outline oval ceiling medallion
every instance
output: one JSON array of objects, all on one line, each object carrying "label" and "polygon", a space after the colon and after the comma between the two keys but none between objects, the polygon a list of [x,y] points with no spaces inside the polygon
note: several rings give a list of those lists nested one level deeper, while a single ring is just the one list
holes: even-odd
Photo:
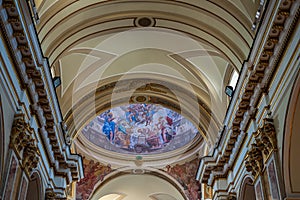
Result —
[{"label": "oval ceiling medallion", "polygon": [[133,102],[138,103],[148,103],[150,98],[148,96],[144,96],[140,95],[141,96],[136,96],[132,97]]},{"label": "oval ceiling medallion", "polygon": [[163,107],[157,104],[131,104],[117,107],[116,107],[106,111],[98,116],[87,125],[85,127],[82,131],[83,135],[92,143],[102,148],[119,153],[132,154],[150,154],[163,153],[178,149],[179,148],[188,144],[195,137],[198,132],[197,128],[189,121],[178,113]]},{"label": "oval ceiling medallion", "polygon": [[148,17],[137,17],[136,19],[135,17],[134,24],[137,27],[151,27],[155,26],[155,22],[156,23],[154,18]]}]

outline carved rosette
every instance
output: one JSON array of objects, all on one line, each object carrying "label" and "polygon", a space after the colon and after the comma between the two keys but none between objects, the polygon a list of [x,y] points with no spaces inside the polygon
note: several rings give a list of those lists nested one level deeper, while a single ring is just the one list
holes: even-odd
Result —
[{"label": "carved rosette", "polygon": [[29,177],[30,177],[31,174],[34,168],[36,168],[39,161],[39,155],[37,146],[32,136],[33,132],[33,131],[25,120],[24,118],[24,114],[17,114],[15,117],[12,128],[10,139],[10,148],[12,148],[15,152],[18,157],[21,161],[21,164],[24,170]]},{"label": "carved rosette", "polygon": [[263,121],[263,125],[262,127],[258,129],[257,133],[255,133],[255,139],[254,143],[251,144],[251,148],[248,152],[245,163],[246,169],[247,171],[252,173],[252,175],[256,178],[260,173],[263,169],[265,163],[268,158],[271,154],[272,152],[277,150],[277,142],[275,128],[273,123],[273,119],[267,118],[266,117]]}]

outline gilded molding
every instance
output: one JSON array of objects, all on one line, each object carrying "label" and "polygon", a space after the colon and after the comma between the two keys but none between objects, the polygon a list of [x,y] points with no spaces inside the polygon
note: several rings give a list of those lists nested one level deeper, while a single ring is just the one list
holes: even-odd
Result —
[{"label": "gilded molding", "polygon": [[24,170],[28,177],[30,177],[32,173],[32,171],[36,168],[39,161],[39,153],[35,140],[32,135],[34,134],[34,133],[32,129],[26,121],[25,123],[24,114],[17,114],[15,117],[12,127],[12,129],[10,139],[10,148],[12,148],[15,152],[19,159],[21,160],[21,164]]},{"label": "gilded molding", "polygon": [[275,128],[273,121],[273,119],[268,118],[264,118],[264,122],[262,127],[258,129],[257,133],[254,133],[255,141],[251,144],[251,148],[248,152],[245,161],[246,170],[252,173],[253,177],[256,179],[264,168],[267,160],[272,153],[273,152],[277,150],[277,142]]}]

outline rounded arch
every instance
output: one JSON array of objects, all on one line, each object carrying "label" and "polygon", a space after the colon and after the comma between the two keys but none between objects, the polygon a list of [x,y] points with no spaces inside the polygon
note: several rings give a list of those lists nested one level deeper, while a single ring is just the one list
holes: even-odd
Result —
[{"label": "rounded arch", "polygon": [[44,193],[43,195],[44,187],[43,189],[42,179],[39,172],[38,171],[34,171],[31,176],[28,185],[26,200],[39,200],[44,198]]},{"label": "rounded arch", "polygon": [[116,174],[110,177],[100,185],[96,187],[90,199],[95,200],[100,198],[100,199],[108,194],[122,194],[124,200],[129,199],[131,200],[136,199],[146,199],[150,197],[159,197],[154,199],[160,199],[162,193],[165,198],[165,196],[172,197],[179,200],[186,200],[186,198],[180,189],[175,186],[174,183],[169,182],[169,180],[164,177],[151,174],[132,174],[126,173],[124,174]]},{"label": "rounded arch", "polygon": [[243,200],[255,200],[256,198],[255,193],[255,189],[253,183],[253,179],[248,176],[245,176],[243,181],[240,186],[240,190],[239,197],[238,199]]},{"label": "rounded arch", "polygon": [[295,196],[300,197],[300,173],[298,169],[300,168],[300,164],[298,160],[300,152],[299,146],[298,142],[300,141],[300,134],[299,132],[300,126],[299,122],[300,118],[300,76],[299,73],[294,84],[287,109],[285,125],[285,132],[283,144],[283,167],[284,183],[287,196]]}]

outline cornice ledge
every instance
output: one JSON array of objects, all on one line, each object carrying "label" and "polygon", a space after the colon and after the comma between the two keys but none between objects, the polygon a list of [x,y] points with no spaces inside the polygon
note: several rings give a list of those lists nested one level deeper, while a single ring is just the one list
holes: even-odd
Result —
[{"label": "cornice ledge", "polygon": [[[83,176],[82,172],[75,174],[73,164],[69,163],[68,158],[62,150],[62,146],[66,146],[63,148],[69,148],[69,146],[63,145],[64,141],[62,138],[63,133],[55,128],[58,123],[57,113],[53,113],[53,103],[48,99],[53,99],[53,94],[51,96],[49,88],[53,87],[50,80],[51,80],[50,73],[46,73],[49,68],[46,61],[41,66],[35,58],[35,52],[41,52],[31,45],[30,39],[36,35],[28,32],[25,26],[26,20],[31,19],[31,16],[24,16],[23,13],[30,13],[26,8],[19,5],[20,2],[16,0],[2,0],[0,7],[0,12],[1,28],[7,40],[11,52],[11,56],[19,76],[20,84],[24,90],[28,91],[30,100],[32,101],[32,105],[30,109],[37,115],[37,121],[41,127],[40,130],[42,137],[44,147],[46,150],[47,156],[50,161],[50,165],[54,166],[58,162],[60,166],[55,168],[57,173],[59,168],[65,168],[72,167],[69,170],[68,176],[71,182],[73,176],[77,180]],[[81,158],[78,156],[71,159],[77,163],[77,168],[82,168]],[[19,9],[24,9],[22,14]],[[27,23],[31,24],[32,22]]]},{"label": "cornice ledge", "polygon": [[[255,65],[248,69],[244,68],[243,70],[249,70],[247,80],[243,80],[246,84],[240,91],[241,100],[238,104],[238,109],[232,122],[230,130],[227,129],[225,133],[230,138],[223,144],[225,147],[225,151],[221,152],[216,148],[213,156],[203,158],[200,162],[197,178],[201,182],[209,185],[213,184],[214,180],[220,178],[226,178],[228,173],[235,161],[238,153],[238,151],[233,152],[233,148],[238,150],[243,142],[244,138],[243,134],[249,125],[254,116],[255,116],[257,104],[262,97],[264,93],[266,93],[272,78],[285,48],[289,37],[299,17],[299,1],[291,0],[283,0],[278,3],[277,10],[272,18],[272,22],[268,23],[270,28],[265,37],[267,38],[261,48],[255,52],[250,52],[255,55],[257,51],[261,54],[249,57],[256,57]],[[262,41],[254,41],[258,43]]]}]

